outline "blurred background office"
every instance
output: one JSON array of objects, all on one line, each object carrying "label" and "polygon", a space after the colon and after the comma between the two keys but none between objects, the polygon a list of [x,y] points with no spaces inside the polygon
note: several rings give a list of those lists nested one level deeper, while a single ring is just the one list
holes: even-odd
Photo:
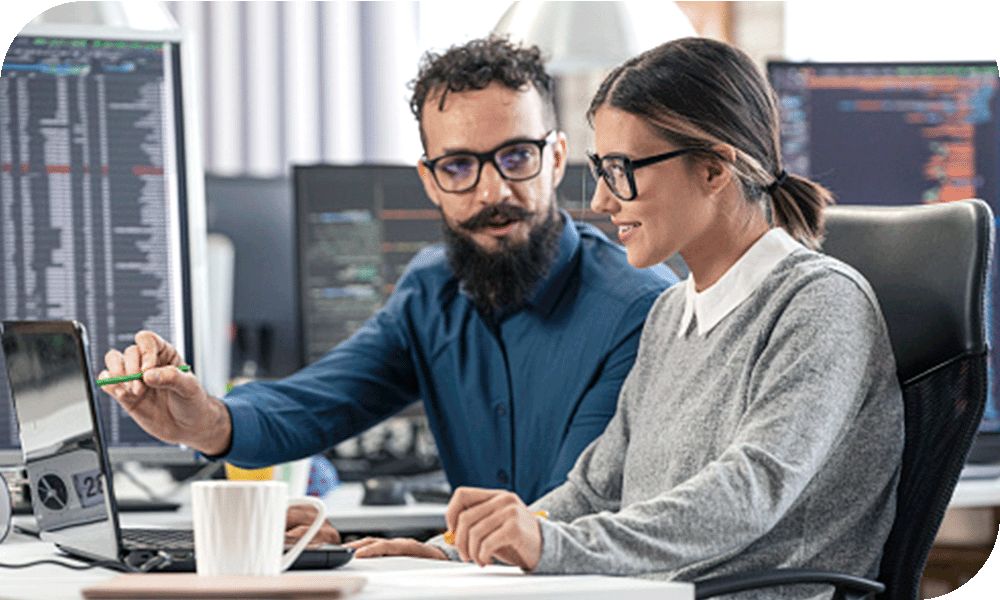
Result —
[{"label": "blurred background office", "polygon": [[[189,212],[203,217],[184,233],[197,240],[200,226],[210,232],[202,247],[192,243],[190,259],[205,262],[204,306],[178,318],[177,334],[203,340],[200,373],[212,392],[222,393],[227,382],[286,376],[348,336],[384,301],[409,258],[423,246],[440,241],[438,212],[424,196],[413,167],[423,151],[407,101],[420,54],[497,32],[543,46],[556,79],[556,107],[571,144],[571,165],[560,191],[561,203],[575,217],[607,227],[607,220],[588,211],[591,183],[582,159],[592,140],[583,113],[606,70],[628,57],[678,36],[702,35],[734,43],[767,69],[781,100],[784,154],[790,168],[826,183],[847,203],[905,204],[979,197],[1000,210],[1000,145],[998,105],[996,9],[979,2],[950,2],[935,8],[899,3],[823,2],[439,2],[76,2],[55,7],[35,19],[34,25],[87,24],[141,31],[183,32],[185,118]],[[417,406],[327,453],[347,480],[375,475],[424,476],[438,469],[434,444]],[[925,585],[929,593],[947,591],[977,571],[996,537],[997,509],[970,509],[946,519]],[[190,454],[172,452],[141,436],[111,406],[106,417],[117,437],[119,462],[193,463]],[[1000,405],[993,396],[978,443],[978,462],[1000,465]],[[16,437],[7,406],[0,406],[0,465],[16,458]],[[12,247],[1,247],[0,276],[13,282]],[[0,318],[58,316],[29,314],[9,300]],[[13,187],[0,187],[0,209],[13,207]],[[114,335],[96,341],[92,353],[100,358]],[[2,82],[0,98],[16,98],[14,83]],[[0,127],[10,127],[10,107],[0,114]],[[956,134],[955,118],[970,126]],[[683,273],[685,265],[675,258],[670,265]],[[13,177],[10,158],[2,175]]]}]

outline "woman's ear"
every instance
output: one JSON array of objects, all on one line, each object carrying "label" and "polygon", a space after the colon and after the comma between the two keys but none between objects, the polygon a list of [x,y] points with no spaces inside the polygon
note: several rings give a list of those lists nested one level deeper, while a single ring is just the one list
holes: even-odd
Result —
[{"label": "woman's ear", "polygon": [[732,167],[736,159],[736,152],[732,146],[721,144],[711,147],[712,154],[702,159],[702,166],[700,173],[702,182],[708,193],[714,195],[726,188],[732,180],[734,175]]}]

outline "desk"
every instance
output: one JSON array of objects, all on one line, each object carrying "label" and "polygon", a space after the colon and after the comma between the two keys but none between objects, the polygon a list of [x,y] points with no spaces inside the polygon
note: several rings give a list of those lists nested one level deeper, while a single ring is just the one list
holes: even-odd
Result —
[{"label": "desk", "polygon": [[387,532],[413,530],[443,530],[447,527],[444,516],[446,504],[416,503],[400,506],[361,506],[363,487],[360,483],[343,483],[325,497],[324,501],[327,507],[328,519],[334,527],[343,532]]},{"label": "desk", "polygon": [[996,544],[998,527],[1000,527],[1000,479],[962,479],[957,484],[924,569],[922,584],[922,597],[934,597],[951,592],[966,582],[982,568]]},{"label": "desk", "polygon": [[948,509],[961,508],[979,508],[1000,506],[1000,478],[995,479],[974,479],[960,480],[955,489]]},{"label": "desk", "polygon": [[[493,566],[482,569],[473,565],[400,557],[355,560],[334,572],[365,576],[369,581],[361,593],[351,597],[360,600],[419,600],[471,598],[478,600],[541,600],[551,598],[570,598],[584,600],[613,597],[618,600],[692,600],[694,596],[692,584],[671,582],[654,582],[630,578],[594,576],[533,576],[522,574],[518,568]],[[37,600],[79,600],[82,588],[113,577],[115,573],[102,569],[78,572],[51,565],[43,565],[29,569],[0,571],[0,599]],[[0,562],[16,563],[55,556],[54,546],[13,532],[9,539],[0,546]],[[139,513],[133,516],[148,523],[146,516],[161,517]]]}]

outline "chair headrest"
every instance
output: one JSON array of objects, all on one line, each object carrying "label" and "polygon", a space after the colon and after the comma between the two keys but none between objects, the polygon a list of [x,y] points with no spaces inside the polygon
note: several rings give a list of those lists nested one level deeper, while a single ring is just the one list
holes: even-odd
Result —
[{"label": "chair headrest", "polygon": [[889,330],[900,379],[904,383],[958,356],[985,350],[984,303],[986,280],[992,254],[993,218],[989,205],[979,200],[967,200],[940,204],[892,207],[852,206],[832,206],[825,211],[827,232],[823,252],[847,263],[864,275],[876,293]]}]

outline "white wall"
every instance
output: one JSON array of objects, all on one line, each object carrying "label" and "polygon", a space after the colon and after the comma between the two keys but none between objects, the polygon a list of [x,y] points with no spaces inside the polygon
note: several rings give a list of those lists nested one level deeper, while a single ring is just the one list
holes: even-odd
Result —
[{"label": "white wall", "polygon": [[996,60],[1000,55],[1000,3],[982,1],[953,0],[930,3],[924,2],[791,1],[785,3],[785,53],[788,60],[845,61],[889,61]]}]

